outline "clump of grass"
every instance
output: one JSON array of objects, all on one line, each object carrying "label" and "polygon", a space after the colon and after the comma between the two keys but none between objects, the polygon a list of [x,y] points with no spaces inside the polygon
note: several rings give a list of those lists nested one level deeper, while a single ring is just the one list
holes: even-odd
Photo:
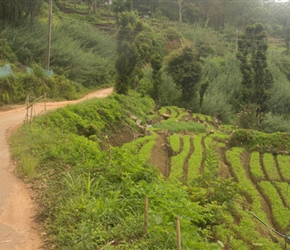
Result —
[{"label": "clump of grass", "polygon": [[206,129],[204,125],[198,123],[192,122],[186,122],[182,121],[178,122],[172,121],[166,121],[159,124],[154,125],[154,129],[155,128],[162,130],[166,129],[170,132],[174,133],[178,133],[182,131],[195,132],[206,132]]},{"label": "clump of grass", "polygon": [[26,176],[30,179],[32,179],[34,178],[36,173],[35,172],[37,166],[39,162],[38,162],[37,158],[33,157],[30,155],[21,154],[19,161],[19,166],[21,173]]}]

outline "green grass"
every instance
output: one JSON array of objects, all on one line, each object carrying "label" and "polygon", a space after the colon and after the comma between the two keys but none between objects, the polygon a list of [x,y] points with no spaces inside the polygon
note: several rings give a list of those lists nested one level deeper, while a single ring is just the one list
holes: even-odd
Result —
[{"label": "green grass", "polygon": [[159,124],[155,124],[153,127],[161,130],[165,130],[166,129],[170,132],[174,133],[178,133],[182,131],[193,132],[195,133],[204,132],[206,131],[206,129],[202,124],[191,122],[186,122],[182,121],[178,122],[174,121],[164,121]]}]

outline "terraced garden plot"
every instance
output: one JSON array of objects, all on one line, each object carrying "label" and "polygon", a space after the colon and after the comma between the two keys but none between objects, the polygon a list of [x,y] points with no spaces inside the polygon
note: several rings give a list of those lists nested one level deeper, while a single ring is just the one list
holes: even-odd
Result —
[{"label": "terraced garden plot", "polygon": [[200,175],[200,170],[203,157],[203,153],[202,140],[203,136],[202,134],[198,134],[193,137],[193,146],[194,150],[189,159],[188,164],[188,170],[187,177],[188,181],[189,181],[195,178],[199,175]]},{"label": "terraced garden plot", "polygon": [[278,170],[277,170],[275,161],[272,154],[268,153],[264,153],[263,156],[263,161],[264,167],[266,172],[269,177],[269,180],[274,180],[281,181],[281,179]]},{"label": "terraced garden plot", "polygon": [[239,185],[242,192],[242,193],[247,196],[245,198],[251,203],[250,206],[250,210],[258,216],[264,221],[268,221],[268,219],[264,211],[263,210],[262,204],[261,195],[256,188],[252,182],[248,177],[245,169],[241,162],[241,155],[244,151],[244,149],[240,148],[231,148],[233,149],[226,152],[226,156],[231,165],[232,170],[235,174],[238,180]]},{"label": "terraced garden plot", "polygon": [[181,179],[185,176],[184,175],[183,167],[185,163],[185,160],[187,156],[190,152],[190,136],[188,135],[186,135],[182,137],[183,141],[183,147],[180,153],[175,156],[171,157],[171,165],[170,178],[174,178]]},{"label": "terraced garden plot", "polygon": [[290,181],[290,156],[280,155],[277,156],[278,169],[280,169],[281,175],[282,175],[284,180]]},{"label": "terraced garden plot", "polygon": [[289,181],[290,183],[290,157],[287,155],[278,155],[277,157],[278,167],[282,176],[283,176],[283,179]]},{"label": "terraced garden plot", "polygon": [[182,139],[180,135],[176,133],[172,135],[168,138],[168,139],[171,147],[174,152],[176,153],[180,152],[182,145],[181,140],[182,142]]},{"label": "terraced garden plot", "polygon": [[290,211],[289,209],[285,207],[279,194],[276,189],[270,182],[266,181],[261,181],[259,184],[260,187],[262,187],[264,193],[268,198],[270,200],[273,214],[274,217],[277,222],[282,229],[287,229],[288,232],[289,230],[290,215]]},{"label": "terraced garden plot", "polygon": [[285,182],[275,182],[272,184],[277,187],[277,191],[278,190],[281,197],[284,201],[287,208],[290,209],[290,187],[289,183]]},{"label": "terraced garden plot", "polygon": [[156,139],[157,136],[156,133],[152,133],[152,135],[138,138],[135,140],[129,143],[127,143],[123,144],[122,148],[125,149],[132,150],[138,152],[142,146],[143,145],[151,141]]},{"label": "terraced garden plot", "polygon": [[253,152],[252,154],[251,152],[250,165],[250,171],[252,175],[255,179],[256,180],[260,180],[265,179],[265,176],[260,163],[260,153],[258,152]]}]

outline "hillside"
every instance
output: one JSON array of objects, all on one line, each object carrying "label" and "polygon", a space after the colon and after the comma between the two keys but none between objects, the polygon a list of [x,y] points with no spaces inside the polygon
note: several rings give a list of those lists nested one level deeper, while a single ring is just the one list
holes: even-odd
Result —
[{"label": "hillside", "polygon": [[[45,231],[45,249],[174,249],[181,244],[183,249],[286,249],[289,242],[289,203],[288,199],[290,150],[289,138],[290,126],[290,53],[289,2],[279,3],[268,1],[227,1],[169,0],[141,1],[135,0],[89,1],[54,0],[52,8],[52,30],[50,71],[46,71],[48,0],[14,1],[0,2],[0,66],[5,66],[0,71],[0,106],[6,109],[13,104],[26,104],[28,108],[42,98],[50,100],[69,100],[76,99],[93,90],[107,86],[114,86],[114,94],[103,100],[94,100],[71,106],[34,118],[32,124],[25,123],[11,139],[11,148],[17,167],[17,173],[33,186],[40,207],[38,218]],[[181,226],[181,243],[177,242],[176,224]]]},{"label": "hillside", "polygon": [[[164,107],[157,112],[153,112],[153,102],[132,93],[130,97],[114,95],[104,100],[95,100],[62,109],[36,119],[33,126],[23,126],[12,139],[12,149],[20,170],[28,175],[34,183],[42,209],[39,215],[43,222],[48,233],[49,240],[48,244],[56,248],[85,249],[109,249],[114,246],[123,249],[154,249],[158,246],[163,249],[176,249],[175,216],[180,217],[182,248],[187,249],[283,249],[285,242],[283,236],[289,234],[288,170],[287,166],[290,159],[288,147],[283,140],[288,134],[267,135],[268,141],[264,148],[254,143],[264,136],[255,131],[237,130],[230,126],[223,125],[215,118],[198,114],[193,114],[183,109],[171,106]],[[148,231],[145,236],[143,230],[144,199],[146,195],[149,199],[149,222]],[[248,133],[255,136],[250,139],[241,147],[241,136]],[[30,162],[23,161],[25,156],[29,155]],[[24,145],[27,140],[31,141],[31,146]]]}]

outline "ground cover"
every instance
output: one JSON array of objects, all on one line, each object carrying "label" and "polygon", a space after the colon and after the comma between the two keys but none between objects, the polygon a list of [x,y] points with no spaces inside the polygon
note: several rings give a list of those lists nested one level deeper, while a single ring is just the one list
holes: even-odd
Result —
[{"label": "ground cover", "polygon": [[[44,186],[46,207],[44,212],[51,242],[63,248],[77,249],[82,248],[111,248],[110,242],[123,249],[154,249],[161,244],[168,249],[175,249],[175,215],[181,216],[183,245],[184,249],[214,249],[219,243],[230,249],[281,249],[280,239],[270,234],[267,228],[244,209],[253,213],[272,227],[279,231],[283,227],[287,231],[286,219],[277,219],[279,209],[284,205],[284,215],[288,217],[287,204],[286,184],[268,182],[276,174],[276,181],[282,173],[276,166],[275,158],[270,153],[250,152],[240,147],[231,148],[228,143],[230,136],[230,129],[223,132],[217,128],[212,134],[212,126],[203,126],[202,120],[198,124],[204,127],[202,133],[198,131],[191,132],[182,125],[173,135],[167,128],[147,128],[146,134],[129,118],[131,114],[141,119],[141,124],[145,124],[149,114],[151,102],[137,97],[131,102],[127,99],[116,95],[103,101],[88,102],[75,108],[71,107],[36,120],[34,126],[25,128],[22,132],[26,136],[16,137],[27,141],[28,136],[33,146],[28,149],[19,144],[14,149],[17,160],[33,175],[29,176],[36,181],[41,180]],[[144,237],[142,230],[143,204],[144,196],[148,196],[150,202],[148,235]],[[160,122],[163,124],[169,123],[174,129],[181,124],[187,125],[196,119],[196,114],[188,115],[181,117],[182,122],[175,119]],[[125,140],[122,147],[113,146],[115,136],[124,131],[124,127],[129,127],[131,142]],[[162,114],[175,112],[174,117],[179,116],[183,111],[168,107],[157,115],[155,121],[162,120]],[[60,197],[64,195],[68,199],[52,201],[48,198],[53,194]],[[265,188],[269,190],[268,183],[272,185],[271,197],[266,194]],[[26,155],[31,156],[32,162],[25,162]],[[131,128],[135,130],[136,137],[132,137]],[[40,172],[46,175],[42,180]],[[276,160],[280,164],[280,155]],[[197,236],[192,238],[192,232]]]}]

